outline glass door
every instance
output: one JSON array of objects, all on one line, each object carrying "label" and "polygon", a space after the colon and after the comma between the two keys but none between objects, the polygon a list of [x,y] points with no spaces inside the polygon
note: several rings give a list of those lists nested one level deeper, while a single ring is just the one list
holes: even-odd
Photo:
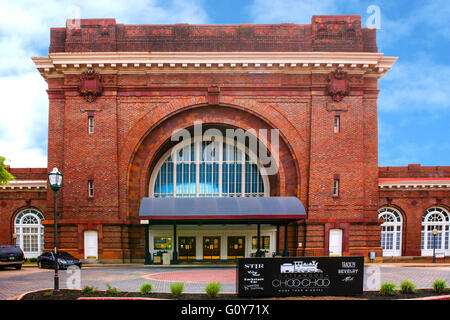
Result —
[{"label": "glass door", "polygon": [[232,259],[243,258],[245,255],[245,237],[241,236],[229,236],[228,239],[228,254],[227,252],[228,259]]},{"label": "glass door", "polygon": [[203,238],[203,259],[209,259],[211,260],[220,259],[220,237],[208,236],[204,237]]},{"label": "glass door", "polygon": [[196,258],[196,246],[195,237],[179,237],[179,259],[182,260],[195,260]]}]

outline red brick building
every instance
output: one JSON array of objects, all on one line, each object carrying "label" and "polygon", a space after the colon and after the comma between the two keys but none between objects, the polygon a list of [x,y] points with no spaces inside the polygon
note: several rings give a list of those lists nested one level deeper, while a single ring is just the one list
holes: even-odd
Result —
[{"label": "red brick building", "polygon": [[[449,255],[450,168],[411,165],[406,168],[378,168],[377,96],[379,80],[391,67],[397,58],[383,56],[377,49],[375,30],[361,27],[361,16],[313,16],[311,24],[252,25],[122,25],[111,19],[81,20],[80,25],[52,28],[48,57],[33,58],[37,68],[48,84],[49,108],[48,169],[10,169],[18,180],[0,189],[0,242],[31,246],[53,248],[53,193],[46,186],[46,173],[56,166],[64,175],[63,187],[58,194],[60,248],[82,258],[95,258],[105,261],[140,261],[159,250],[178,251],[180,259],[228,259],[255,254],[257,234],[261,236],[260,248],[271,254],[285,250],[285,224],[254,220],[235,224],[225,222],[210,225],[184,221],[174,230],[171,224],[155,224],[140,216],[141,201],[146,198],[259,197],[297,197],[306,209],[306,216],[288,224],[288,249],[290,255],[365,255],[375,251],[376,256],[429,255],[430,230],[438,228],[439,250]],[[241,143],[236,139],[215,141],[210,132],[224,132],[240,129],[262,143],[253,151],[249,138]],[[173,140],[174,132],[183,129],[192,134],[198,121],[202,123],[199,141],[192,139],[179,146]],[[276,168],[275,173],[268,170],[260,154],[261,146],[266,146]],[[35,236],[25,222],[27,216],[38,224],[44,239]],[[279,140],[261,134],[278,130]]]}]

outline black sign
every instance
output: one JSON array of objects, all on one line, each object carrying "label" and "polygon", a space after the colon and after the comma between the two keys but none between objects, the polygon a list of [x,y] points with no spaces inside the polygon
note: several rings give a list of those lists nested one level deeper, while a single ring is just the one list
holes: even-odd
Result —
[{"label": "black sign", "polygon": [[268,297],[291,296],[337,295],[341,296],[362,294],[363,289],[364,257],[348,256],[350,257],[306,257],[284,258],[238,258],[237,283],[238,296],[243,297]]}]

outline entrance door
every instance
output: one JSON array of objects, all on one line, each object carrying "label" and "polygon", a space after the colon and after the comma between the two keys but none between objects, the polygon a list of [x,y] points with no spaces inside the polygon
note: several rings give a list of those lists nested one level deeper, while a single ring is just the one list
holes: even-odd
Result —
[{"label": "entrance door", "polygon": [[179,237],[179,259],[182,260],[190,260],[188,259],[195,260],[196,258],[196,250],[195,237]]},{"label": "entrance door", "polygon": [[208,236],[204,237],[203,238],[203,259],[220,259],[220,237]]},{"label": "entrance door", "polygon": [[228,252],[227,254],[229,259],[243,258],[245,254],[245,237],[241,236],[229,236],[228,239]]},{"label": "entrance door", "polygon": [[96,231],[85,231],[84,234],[85,255],[85,259],[98,259],[98,232]]},{"label": "entrance door", "polygon": [[330,229],[329,236],[329,255],[332,256],[341,256],[342,254],[342,229]]}]

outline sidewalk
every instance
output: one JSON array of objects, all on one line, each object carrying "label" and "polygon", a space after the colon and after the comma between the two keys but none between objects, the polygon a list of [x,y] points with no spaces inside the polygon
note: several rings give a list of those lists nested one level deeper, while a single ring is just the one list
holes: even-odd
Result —
[{"label": "sidewalk", "polygon": [[[131,263],[117,264],[100,263],[94,264],[84,263],[81,268],[116,267],[134,267],[157,268],[231,268],[235,269],[237,265],[233,264],[220,264],[216,263],[210,264],[211,263],[193,264],[173,264],[167,265],[159,264],[145,265],[142,263]],[[37,268],[37,264],[33,265],[25,265],[25,264],[21,266],[24,268]]]},{"label": "sidewalk", "polygon": [[388,266],[397,267],[428,267],[426,268],[433,267],[438,267],[436,268],[443,267],[450,267],[450,263],[416,263],[412,262],[406,263],[387,262],[385,263],[365,263],[365,266],[377,266],[390,267]]},{"label": "sidewalk", "polygon": [[[192,264],[175,264],[165,265],[159,264],[145,265],[142,263],[131,263],[117,264],[100,263],[92,264],[86,263],[82,265],[82,268],[114,267],[134,267],[157,268],[231,268],[235,269],[237,265],[233,264],[204,263]],[[425,267],[429,268],[438,267],[450,267],[450,263],[421,263],[407,262],[409,263],[401,262],[387,262],[385,263],[365,263],[365,266],[391,267]],[[25,265],[25,264],[21,266],[24,268],[37,268],[37,265]]]}]

